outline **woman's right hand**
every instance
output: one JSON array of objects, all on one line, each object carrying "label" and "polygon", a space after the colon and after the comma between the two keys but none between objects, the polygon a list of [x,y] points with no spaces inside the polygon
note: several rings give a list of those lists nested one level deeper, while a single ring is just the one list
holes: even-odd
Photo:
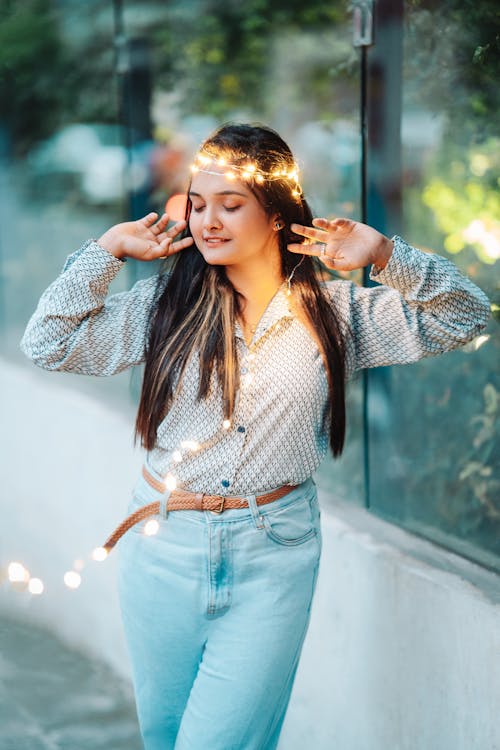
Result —
[{"label": "woman's right hand", "polygon": [[193,244],[193,239],[189,237],[176,241],[173,240],[186,228],[186,220],[178,222],[165,232],[169,219],[168,214],[163,214],[159,220],[157,213],[151,213],[136,221],[126,222],[114,225],[98,239],[98,244],[117,258],[122,260],[128,257],[143,261],[149,261],[167,257],[176,253]]}]

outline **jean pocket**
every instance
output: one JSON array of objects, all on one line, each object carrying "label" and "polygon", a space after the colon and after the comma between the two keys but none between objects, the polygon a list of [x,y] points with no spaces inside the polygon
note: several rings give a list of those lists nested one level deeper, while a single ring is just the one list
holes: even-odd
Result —
[{"label": "jean pocket", "polygon": [[[145,506],[157,501],[161,498],[161,493],[148,485],[145,480],[141,477],[137,482],[133,489],[132,494],[127,507],[127,517]],[[161,520],[156,513],[139,521],[130,527],[130,531],[143,534],[148,521],[154,520],[159,522]],[[150,524],[149,529],[153,528]]]},{"label": "jean pocket", "polygon": [[270,539],[279,544],[286,546],[294,546],[302,544],[316,536],[318,532],[319,518],[314,509],[317,505],[315,497],[304,497],[290,505],[262,515],[262,519],[266,533]]}]

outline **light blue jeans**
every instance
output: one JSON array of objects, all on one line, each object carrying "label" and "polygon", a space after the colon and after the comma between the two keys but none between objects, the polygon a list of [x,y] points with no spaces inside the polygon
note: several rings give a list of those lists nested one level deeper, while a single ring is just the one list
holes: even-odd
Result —
[{"label": "light blue jeans", "polygon": [[[277,501],[257,507],[254,496],[247,496],[250,507],[216,513],[208,511],[167,511],[165,517],[158,517],[161,529],[154,537],[143,534],[144,521],[128,532],[120,542],[119,590],[124,627],[131,658],[139,722],[146,750],[274,750],[277,745],[309,620],[321,549],[320,515],[314,481],[310,479]],[[163,496],[141,478],[135,489],[130,511]]]}]

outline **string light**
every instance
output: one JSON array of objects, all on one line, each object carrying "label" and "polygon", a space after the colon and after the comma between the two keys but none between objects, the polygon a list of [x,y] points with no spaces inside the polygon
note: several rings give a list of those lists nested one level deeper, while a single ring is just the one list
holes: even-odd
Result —
[{"label": "string light", "polygon": [[11,562],[8,566],[8,578],[11,583],[23,583],[28,581],[30,577],[29,572],[21,563],[17,562]]},{"label": "string light", "polygon": [[190,440],[186,440],[181,442],[181,448],[185,449],[186,450],[196,451],[200,448],[199,444],[195,441]]},{"label": "string light", "polygon": [[[41,595],[45,590],[45,585],[39,577],[31,577],[28,569],[21,562],[13,561],[7,565],[7,576],[10,583],[18,590],[28,590],[31,595]],[[85,561],[81,558],[76,558],[73,563],[73,567],[64,574],[63,579],[65,586],[72,590],[78,589],[83,581],[79,571],[82,571],[85,566]],[[158,533],[160,526],[157,520],[153,518],[146,521],[142,532],[147,536],[153,536]],[[94,562],[104,562],[108,556],[108,551],[103,547],[95,547],[89,556]],[[180,449],[196,452],[201,448],[200,444],[193,440],[185,440],[180,443]],[[177,488],[177,478],[170,472],[164,477],[165,485],[168,490],[173,491]],[[178,464],[184,459],[180,450],[174,450],[172,454],[172,460]],[[221,426],[225,430],[230,430],[232,420],[224,419]],[[252,375],[248,372],[244,379],[244,385],[249,384],[252,380]],[[250,353],[247,358],[253,359],[255,355]],[[219,164],[224,166],[224,160],[220,159]]]},{"label": "string light", "polygon": [[175,476],[169,473],[166,477],[165,479],[165,483],[167,490],[172,491],[174,491],[177,487],[177,480]]},{"label": "string light", "polygon": [[219,168],[224,168],[223,174],[228,180],[243,179],[248,181],[252,180],[261,185],[266,181],[282,180],[290,183],[291,193],[296,200],[302,196],[302,188],[299,181],[299,167],[295,162],[291,168],[289,164],[283,164],[275,167],[271,170],[266,170],[260,167],[256,162],[250,161],[242,164],[228,163],[226,159],[202,150],[195,157],[194,162],[191,166],[191,171],[194,175],[199,172],[220,176],[221,172]]},{"label": "string light", "polygon": [[92,555],[92,559],[98,562],[102,562],[106,559],[108,555],[108,551],[103,547],[98,547],[93,550]]},{"label": "string light", "polygon": [[152,536],[158,533],[159,529],[159,522],[155,519],[150,519],[145,523],[143,531],[146,536]]},{"label": "string light", "polygon": [[253,376],[251,372],[248,372],[243,376],[242,381],[242,386],[247,387],[251,384],[253,380]]},{"label": "string light", "polygon": [[38,577],[34,577],[30,579],[28,585],[28,589],[31,594],[36,595],[41,595],[44,590],[44,585],[42,581]]},{"label": "string light", "polygon": [[68,588],[73,589],[78,589],[81,583],[81,578],[80,574],[73,570],[71,571],[67,571],[64,575],[64,582]]}]

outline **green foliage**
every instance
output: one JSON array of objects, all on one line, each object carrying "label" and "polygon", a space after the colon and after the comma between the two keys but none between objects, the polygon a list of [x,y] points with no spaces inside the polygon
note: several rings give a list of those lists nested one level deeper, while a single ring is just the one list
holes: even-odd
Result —
[{"label": "green foliage", "polygon": [[485,143],[466,149],[445,147],[444,151],[449,158],[446,165],[441,157],[440,162],[439,176],[433,176],[423,190],[422,197],[424,204],[431,208],[438,226],[445,234],[444,244],[447,251],[453,254],[461,252],[468,244],[472,246],[481,262],[491,265],[500,258],[500,195],[498,191],[498,178],[500,163],[500,139],[490,139]]},{"label": "green foliage", "polygon": [[464,456],[459,466],[460,471],[458,477],[459,481],[464,484],[463,488],[474,501],[469,509],[469,515],[475,510],[478,518],[483,522],[485,517],[496,524],[500,524],[500,504],[496,501],[500,495],[500,479],[498,475],[498,463],[499,457],[497,453],[500,439],[500,422],[498,418],[500,410],[500,394],[492,383],[488,382],[483,388],[483,411],[472,417],[471,424],[475,432],[470,453]]},{"label": "green foliage", "polygon": [[266,88],[264,83],[270,62],[270,51],[273,38],[277,33],[281,35],[300,30],[322,29],[326,25],[333,30],[346,16],[343,2],[327,3],[316,0],[306,3],[295,0],[249,0],[244,3],[195,0],[191,3],[177,2],[172,4],[168,23],[159,27],[155,35],[160,55],[159,82],[162,87],[180,93],[184,108],[190,112],[207,113],[221,119],[238,108],[259,112],[265,111]]},{"label": "green foliage", "polygon": [[498,62],[500,54],[500,7],[497,0],[409,0],[406,4],[406,37],[415,41],[413,53],[408,59],[407,64],[413,84],[418,88],[420,100],[426,109],[442,111],[446,110],[451,122],[459,123],[462,136],[480,141],[498,134],[498,113],[500,109],[500,88],[498,84]]},{"label": "green foliage", "polygon": [[58,92],[59,82],[63,72],[64,56],[62,44],[59,37],[55,15],[50,0],[24,0],[20,2],[0,0],[0,106],[1,120],[8,127],[16,141],[22,144],[48,133],[59,116],[60,100]]}]

